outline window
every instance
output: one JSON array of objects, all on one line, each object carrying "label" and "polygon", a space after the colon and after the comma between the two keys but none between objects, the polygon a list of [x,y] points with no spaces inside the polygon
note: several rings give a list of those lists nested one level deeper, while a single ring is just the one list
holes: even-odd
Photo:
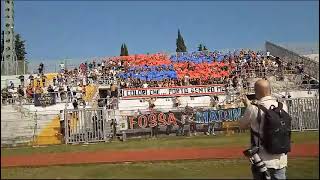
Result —
[{"label": "window", "polygon": [[9,47],[7,47],[6,50],[8,51],[12,48]]},{"label": "window", "polygon": [[10,40],[11,39],[6,39],[6,43],[7,41],[9,44]]},{"label": "window", "polygon": [[11,25],[8,23],[4,26],[9,27]]},{"label": "window", "polygon": [[10,33],[10,31],[6,31],[6,34],[9,35]]},{"label": "window", "polygon": [[6,11],[10,11],[10,8],[6,8]]},{"label": "window", "polygon": [[12,56],[10,55],[6,55],[6,58],[10,58]]},{"label": "window", "polygon": [[9,14],[8,16],[7,14],[6,18],[10,18]]}]

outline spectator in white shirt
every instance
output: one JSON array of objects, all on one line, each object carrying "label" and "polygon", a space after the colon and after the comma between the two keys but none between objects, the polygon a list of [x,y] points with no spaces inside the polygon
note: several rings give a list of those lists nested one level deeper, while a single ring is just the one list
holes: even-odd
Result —
[{"label": "spectator in white shirt", "polygon": [[270,54],[269,50],[266,54],[267,55],[267,59],[269,59],[270,55]]},{"label": "spectator in white shirt", "polygon": [[74,86],[73,88],[72,86],[72,94],[74,98],[76,95],[77,89],[78,88]]},{"label": "spectator in white shirt", "polygon": [[190,76],[187,74],[184,78],[184,85],[187,86],[189,85]]},{"label": "spectator in white shirt", "polygon": [[77,92],[76,94],[77,100],[83,99],[82,98],[82,93],[81,92]]},{"label": "spectator in white shirt", "polygon": [[147,88],[148,86],[149,85],[145,82],[143,85],[143,88]]}]

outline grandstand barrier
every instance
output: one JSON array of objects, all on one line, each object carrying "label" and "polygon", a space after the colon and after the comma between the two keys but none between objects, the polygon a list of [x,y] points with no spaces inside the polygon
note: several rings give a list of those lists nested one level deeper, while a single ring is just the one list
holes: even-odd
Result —
[{"label": "grandstand barrier", "polygon": [[162,87],[142,88],[128,88],[120,90],[120,95],[121,99],[129,99],[142,98],[159,97],[163,97],[184,96],[193,96],[214,95],[219,95],[224,94],[225,89],[223,84],[213,84],[211,85],[205,85],[183,86]]},{"label": "grandstand barrier", "polygon": [[274,56],[280,57],[283,60],[287,62],[295,63],[302,62],[304,63],[306,73],[319,80],[319,62],[314,61],[309,58],[302,56],[294,52],[282,47],[267,41],[265,44],[266,50],[268,51]]},{"label": "grandstand barrier", "polygon": [[63,103],[64,104],[73,102],[73,99],[78,99],[78,103],[83,105],[87,103],[84,102],[90,102],[94,99],[93,98],[97,91],[97,87],[93,85],[90,85],[86,87],[86,94],[81,98],[80,99],[73,95],[66,92],[54,92],[38,93],[34,93],[30,95],[27,95],[27,97],[23,97],[17,94],[12,94],[9,96],[3,96],[3,94],[1,94],[1,105],[32,105],[45,107]]},{"label": "grandstand barrier", "polygon": [[[39,111],[14,110],[15,118],[20,113],[25,125],[16,128],[9,133],[13,133],[11,139],[8,133],[2,141],[8,144],[22,141],[30,145],[60,144],[63,143],[69,144],[103,142],[107,142],[116,137],[120,137],[123,141],[131,137],[137,137],[144,135],[151,137],[158,135],[168,135],[178,132],[182,113],[188,114],[188,121],[183,128],[186,134],[193,132],[207,132],[210,123],[214,123],[215,131],[222,131],[228,135],[235,132],[239,132],[238,120],[241,118],[245,109],[242,107],[228,107],[226,106],[222,109],[218,107],[187,108],[163,108],[157,111],[153,110],[141,110],[137,112],[123,111],[103,108],[65,109],[63,115],[58,118],[58,110],[50,112],[49,108],[54,109],[49,107],[33,107]],[[319,97],[312,98],[278,99],[288,105],[288,112],[292,117],[292,131],[302,131],[319,130]],[[17,123],[22,120],[16,119],[2,118],[3,128],[17,126],[11,123]]]}]

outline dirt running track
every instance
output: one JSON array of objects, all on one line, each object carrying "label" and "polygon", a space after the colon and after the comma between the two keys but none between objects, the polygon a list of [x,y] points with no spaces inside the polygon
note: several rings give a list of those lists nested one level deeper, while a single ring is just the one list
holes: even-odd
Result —
[{"label": "dirt running track", "polygon": [[[17,156],[1,157],[1,168],[9,167],[28,166],[26,167],[39,166],[62,165],[78,164],[101,163],[108,163],[131,162],[152,161],[175,160],[207,159],[221,159],[242,158],[243,156],[242,152],[244,147],[218,147],[214,148],[183,148],[161,149],[152,149],[132,151],[109,151],[87,152],[52,153],[48,154],[21,155]],[[318,144],[301,144],[299,145],[293,145],[292,150],[289,154],[289,157],[319,157],[319,148]]]}]

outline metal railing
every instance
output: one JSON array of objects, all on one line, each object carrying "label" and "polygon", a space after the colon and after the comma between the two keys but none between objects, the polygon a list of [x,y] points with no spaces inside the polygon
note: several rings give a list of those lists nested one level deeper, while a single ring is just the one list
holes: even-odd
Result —
[{"label": "metal railing", "polygon": [[65,142],[67,144],[79,143],[100,142],[105,142],[110,140],[113,136],[113,130],[111,125],[112,121],[111,112],[104,109],[98,108],[100,109],[84,109],[72,110],[66,109],[64,112],[64,119],[63,123],[64,131],[63,129]]},{"label": "metal railing", "polygon": [[[34,104],[34,103],[36,99],[36,95],[51,96],[49,97],[55,98],[55,104],[58,103],[72,103],[74,99],[78,99],[80,102],[82,98],[83,99],[83,94],[81,99],[79,99],[77,95],[75,95],[71,92],[69,93],[64,91],[62,92],[50,92],[38,94],[36,93],[29,95],[22,96],[15,93],[11,94],[9,97],[5,97],[1,96],[1,105],[13,105],[11,104],[19,105],[29,105]],[[81,92],[76,92],[79,93]]]},{"label": "metal railing", "polygon": [[292,130],[294,131],[315,130],[319,130],[319,98],[315,97],[313,98],[306,98],[286,99],[279,99],[287,105],[288,109],[288,113],[291,115],[292,119]]}]

